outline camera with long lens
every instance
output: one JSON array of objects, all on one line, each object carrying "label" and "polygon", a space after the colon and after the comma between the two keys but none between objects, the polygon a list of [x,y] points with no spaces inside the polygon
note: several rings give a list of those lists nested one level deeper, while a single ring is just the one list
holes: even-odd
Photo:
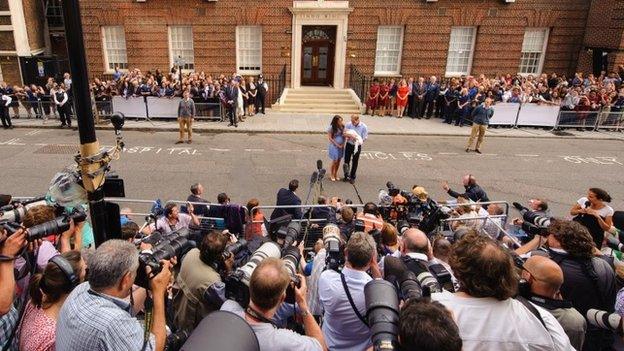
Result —
[{"label": "camera with long lens", "polygon": [[[431,283],[430,279],[425,279],[426,275],[422,275],[420,280],[414,272],[410,270],[404,262],[399,258],[391,256],[386,256],[384,259],[384,276],[386,280],[396,286],[400,293],[400,297],[404,300],[415,298],[427,297],[430,296],[432,283]],[[425,282],[424,287],[421,283],[421,280]]]},{"label": "camera with long lens", "polygon": [[12,222],[21,223],[27,211],[32,208],[43,205],[48,205],[44,197],[38,197],[25,201],[13,201],[9,204],[1,207],[0,210],[0,221]]},{"label": "camera with long lens", "polygon": [[[27,241],[33,241],[52,235],[59,235],[68,230],[71,224],[71,220],[73,220],[75,224],[80,223],[85,221],[87,217],[86,213],[76,208],[71,212],[65,212],[56,218],[52,220],[27,228],[26,235]],[[10,234],[12,234],[22,227],[19,223],[6,221],[2,221],[0,225]]]},{"label": "camera with long lens", "polygon": [[222,255],[224,261],[228,259],[233,256],[234,257],[235,257],[242,251],[247,248],[248,242],[244,239],[239,239],[237,242],[226,247]]},{"label": "camera with long lens", "polygon": [[281,248],[277,243],[269,241],[263,244],[255,251],[247,263],[228,275],[225,279],[226,293],[226,298],[234,300],[244,307],[248,306],[249,300],[249,283],[253,272],[260,263],[265,259],[270,257],[277,258],[281,258]]},{"label": "camera with long lens", "polygon": [[371,332],[371,338],[374,350],[397,350],[399,346],[398,338],[399,324],[399,302],[394,285],[384,280],[372,280],[365,285],[364,289],[367,321]]},{"label": "camera with long lens", "polygon": [[295,304],[295,292],[294,287],[300,288],[301,282],[297,274],[301,255],[298,248],[293,246],[289,246],[283,250],[282,259],[289,273],[291,279],[291,283],[287,289],[286,293],[286,297],[285,301],[288,303]]},{"label": "camera with long lens", "polygon": [[620,315],[615,313],[611,313],[601,310],[593,309],[589,309],[586,313],[586,317],[588,322],[592,325],[600,328],[612,331],[621,336],[624,336],[624,321]]},{"label": "camera with long lens", "polygon": [[283,225],[277,230],[276,235],[277,241],[282,244],[280,245],[284,248],[290,247],[294,243],[298,242],[298,238],[301,232],[301,226],[300,222],[296,222],[291,220],[287,225]]},{"label": "camera with long lens", "polygon": [[326,267],[339,272],[344,265],[345,261],[344,253],[341,249],[341,245],[340,230],[335,224],[327,224],[323,229],[323,240],[324,246],[326,250]]},{"label": "camera with long lens", "polygon": [[541,236],[548,236],[548,228],[551,223],[551,218],[547,217],[541,216],[516,202],[512,202],[513,206],[522,214],[523,218],[522,230],[524,231],[532,237],[536,235]]},{"label": "camera with long lens", "polygon": [[[170,234],[163,238],[150,250],[144,251],[139,254],[139,266],[137,273],[135,284],[144,288],[149,289],[149,280],[162,271],[162,267],[161,260],[169,260],[176,256],[179,262],[181,262],[185,254],[192,249],[196,247],[196,243],[188,239],[188,231],[179,231]],[[151,268],[150,274],[147,273],[147,267]]]}]

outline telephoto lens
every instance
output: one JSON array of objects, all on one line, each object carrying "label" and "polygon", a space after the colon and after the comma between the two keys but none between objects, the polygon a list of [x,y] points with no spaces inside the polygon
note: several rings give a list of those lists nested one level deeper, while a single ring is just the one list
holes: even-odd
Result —
[{"label": "telephoto lens", "polygon": [[[291,246],[284,249],[283,252],[282,259],[288,271],[291,278],[291,282],[296,286],[299,287],[301,283],[299,277],[297,276],[299,264],[301,257],[298,247]],[[295,299],[294,290],[291,285],[287,290],[286,299],[286,303],[295,303]]]},{"label": "telephoto lens", "polygon": [[301,223],[299,222],[291,221],[287,226],[283,227],[278,230],[277,235],[278,239],[283,240],[282,247],[285,248],[291,246],[298,241],[299,234],[301,233]]},{"label": "telephoto lens", "polygon": [[52,235],[59,235],[66,231],[70,228],[70,218],[66,216],[62,216],[54,219],[50,221],[42,223],[38,225],[33,226],[27,229],[27,240],[32,241],[36,240]]},{"label": "telephoto lens", "polygon": [[244,239],[239,239],[237,242],[226,247],[224,252],[223,253],[223,259],[226,260],[230,258],[231,256],[235,256],[234,257],[244,249],[247,248],[248,242]]},{"label": "telephoto lens", "polygon": [[374,350],[398,350],[399,301],[394,285],[384,280],[377,279],[371,281],[366,284],[364,290],[367,313],[368,325],[371,331],[371,339],[373,343]]},{"label": "telephoto lens", "polygon": [[415,275],[412,271],[405,270],[402,275],[398,277],[397,282],[398,282],[403,300],[414,299],[419,299],[423,297],[423,291],[420,286]]},{"label": "telephoto lens", "polygon": [[[162,239],[151,251],[144,251],[139,254],[139,267],[137,271],[137,275],[135,280],[135,284],[144,288],[149,289],[149,280],[156,275],[162,270],[161,260],[169,260],[174,257],[178,257],[178,264],[182,261],[183,256],[189,251],[196,246],[195,242],[190,240],[186,237],[181,235],[173,236],[171,234],[166,238]],[[148,267],[152,268],[149,277],[146,270],[147,266]]]},{"label": "telephoto lens", "polygon": [[340,245],[341,241],[340,236],[340,230],[338,226],[334,224],[327,224],[323,230],[323,241],[326,251],[326,266],[330,269],[338,271],[343,264],[344,266],[344,257],[343,253],[340,249]]},{"label": "telephoto lens", "polygon": [[620,315],[613,313],[611,314],[605,311],[594,309],[589,309],[586,314],[587,321],[592,325],[596,326],[600,328],[610,330],[616,333],[621,336],[624,334],[623,320]]},{"label": "telephoto lens", "polygon": [[266,242],[257,249],[246,264],[240,267],[225,278],[226,290],[226,298],[234,300],[244,307],[248,306],[249,300],[249,283],[253,272],[259,263],[265,259],[270,257],[277,258],[281,258],[281,248],[277,243],[270,241],[271,242]]}]

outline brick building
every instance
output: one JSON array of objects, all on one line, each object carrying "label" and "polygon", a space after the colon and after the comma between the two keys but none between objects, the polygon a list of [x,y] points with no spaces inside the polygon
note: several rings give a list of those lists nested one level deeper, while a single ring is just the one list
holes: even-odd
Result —
[{"label": "brick building", "polygon": [[269,1],[229,0],[208,1],[204,0],[82,0],[81,5],[90,73],[96,75],[111,71],[115,64],[123,68],[136,67],[144,70],[171,67],[178,56],[182,58],[185,68],[214,73],[234,72],[276,74],[286,65],[289,85],[323,84],[346,88],[351,63],[366,75],[389,76],[431,74],[439,75],[554,72],[570,74],[577,70],[589,71],[624,63],[624,1],[618,0],[396,0],[392,2],[369,0],[333,1],[273,0]]}]

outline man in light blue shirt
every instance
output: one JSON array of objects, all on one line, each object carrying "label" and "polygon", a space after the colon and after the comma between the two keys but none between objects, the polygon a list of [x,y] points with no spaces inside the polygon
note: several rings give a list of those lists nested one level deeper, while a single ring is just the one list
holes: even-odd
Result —
[{"label": "man in light blue shirt", "polygon": [[348,140],[345,147],[344,164],[344,181],[349,181],[353,184],[356,178],[356,175],[359,159],[364,141],[368,138],[368,128],[360,119],[359,115],[351,115],[351,122],[346,125],[345,129],[354,131],[362,140],[355,140],[352,138],[347,137]]},{"label": "man in light blue shirt", "polygon": [[[341,273],[331,270],[324,271],[319,278],[318,287],[319,299],[324,311],[324,321],[322,329],[328,348],[333,351],[360,351],[372,346],[370,329],[363,317],[366,313],[364,286],[374,278],[381,278],[381,273],[377,264],[376,246],[372,236],[362,232],[356,232],[350,237],[345,250],[346,263]],[[369,276],[366,272],[370,267],[373,277]],[[353,306],[349,300],[347,293],[352,297]]]}]

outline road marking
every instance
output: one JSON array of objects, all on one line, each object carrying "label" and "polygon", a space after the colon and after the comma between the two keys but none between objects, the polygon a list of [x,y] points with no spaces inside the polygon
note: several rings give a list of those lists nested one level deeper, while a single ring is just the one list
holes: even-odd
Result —
[{"label": "road marking", "polygon": [[46,146],[50,144],[42,143],[37,143],[33,145],[38,146]]},{"label": "road marking", "polygon": [[230,149],[225,149],[213,148],[209,148],[210,151],[224,152],[228,152],[232,150]]},{"label": "road marking", "polygon": [[454,152],[440,152],[437,154],[442,155],[458,155],[458,153]]},{"label": "road marking", "polygon": [[27,145],[24,143],[19,143],[20,139],[21,138],[14,138],[4,142],[0,142],[0,145],[13,145],[20,146]]},{"label": "road marking", "polygon": [[559,157],[568,162],[576,164],[590,164],[590,163],[602,165],[612,165],[616,164],[619,165],[623,165],[616,157],[610,156],[588,157],[584,157],[576,155],[560,155]]},{"label": "road marking", "polygon": [[289,152],[287,153],[294,152],[302,152],[302,150],[298,149],[291,150],[287,149],[282,149],[284,150],[279,150],[279,152]]},{"label": "road marking", "polygon": [[534,154],[517,154],[514,156],[521,157],[540,157],[540,155]]},{"label": "road marking", "polygon": [[31,131],[25,134],[27,136],[31,136],[39,134],[43,131],[40,130],[35,130]]},{"label": "road marking", "polygon": [[498,156],[498,154],[488,153],[482,153],[483,156]]},{"label": "road marking", "polygon": [[264,149],[245,149],[246,152],[263,152],[266,150]]}]

